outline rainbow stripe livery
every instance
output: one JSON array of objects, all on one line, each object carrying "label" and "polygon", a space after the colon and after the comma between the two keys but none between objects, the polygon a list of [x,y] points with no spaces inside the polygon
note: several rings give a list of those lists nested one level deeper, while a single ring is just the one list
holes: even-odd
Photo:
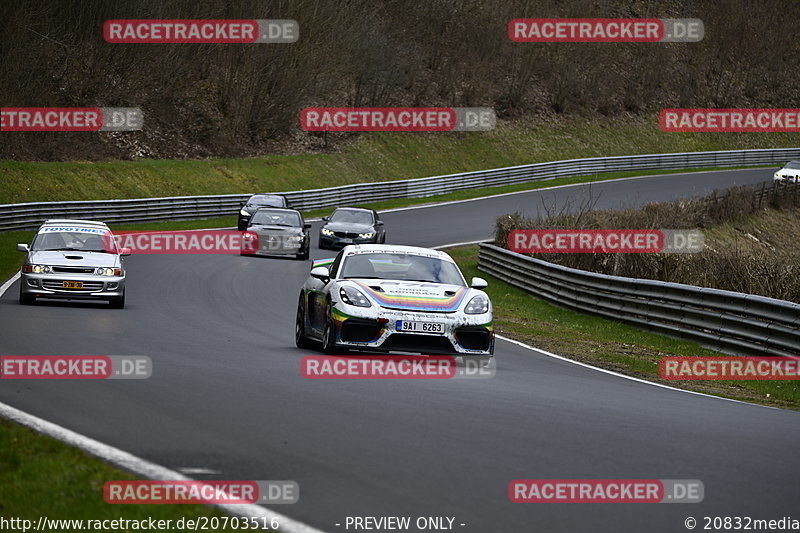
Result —
[{"label": "rainbow stripe livery", "polygon": [[467,289],[463,287],[458,289],[454,295],[442,297],[434,296],[408,295],[390,295],[373,289],[367,285],[360,282],[354,282],[362,289],[378,302],[382,307],[404,310],[422,310],[436,312],[454,312],[458,309],[467,293]]}]

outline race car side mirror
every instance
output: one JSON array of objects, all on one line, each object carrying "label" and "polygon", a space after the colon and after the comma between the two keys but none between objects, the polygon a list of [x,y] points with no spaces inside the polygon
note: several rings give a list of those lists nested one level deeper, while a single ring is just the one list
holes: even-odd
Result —
[{"label": "race car side mirror", "polygon": [[303,225],[303,229],[310,229],[312,227],[311,223],[304,223]]},{"label": "race car side mirror", "polygon": [[17,251],[24,252],[29,252],[29,248],[27,244],[19,243],[18,243],[16,247]]},{"label": "race car side mirror", "polygon": [[331,219],[330,218],[329,216],[323,216],[321,219],[322,221],[327,222]]},{"label": "race car side mirror", "polygon": [[326,283],[330,280],[330,273],[328,268],[323,266],[313,268],[310,272],[310,276],[314,278],[318,279]]},{"label": "race car side mirror", "polygon": [[480,289],[484,288],[488,286],[488,282],[484,279],[479,277],[473,277],[471,281],[471,287],[476,289]]},{"label": "race car side mirror", "polygon": [[131,254],[131,249],[129,248],[122,248],[120,251],[120,255],[124,257],[125,256],[130,256]]}]

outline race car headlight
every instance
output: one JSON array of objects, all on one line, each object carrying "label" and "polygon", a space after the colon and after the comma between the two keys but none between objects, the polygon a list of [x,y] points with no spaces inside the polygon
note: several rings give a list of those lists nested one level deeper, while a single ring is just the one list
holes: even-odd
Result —
[{"label": "race car headlight", "polygon": [[346,304],[362,307],[370,307],[372,306],[371,302],[367,299],[361,291],[352,287],[345,286],[340,288],[339,294],[342,301]]},{"label": "race car headlight", "polygon": [[373,232],[369,232],[367,233],[361,233],[359,234],[359,238],[364,238],[364,239],[373,237],[376,234]]},{"label": "race car headlight", "polygon": [[117,275],[118,277],[121,273],[121,269],[117,269],[100,267],[95,270],[96,275],[112,276]]},{"label": "race car headlight", "polygon": [[489,308],[489,298],[482,294],[478,294],[471,299],[467,305],[464,312],[467,314],[482,314],[488,312]]},{"label": "race car headlight", "polygon": [[31,272],[39,274],[44,273],[51,273],[51,267],[46,265],[26,265],[24,269],[25,272]]},{"label": "race car headlight", "polygon": [[240,211],[240,215],[245,216],[250,216],[250,213],[244,209],[241,209]]},{"label": "race car headlight", "polygon": [[302,241],[304,237],[301,235],[292,235],[287,238],[288,242],[298,242]]},{"label": "race car headlight", "polygon": [[326,228],[322,228],[321,231],[322,234],[328,236],[333,236],[334,234],[334,232],[333,231]]}]

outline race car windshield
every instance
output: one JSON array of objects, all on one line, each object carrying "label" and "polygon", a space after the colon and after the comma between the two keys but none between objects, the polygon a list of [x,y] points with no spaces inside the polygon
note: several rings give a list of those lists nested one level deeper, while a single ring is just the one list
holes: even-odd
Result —
[{"label": "race car windshield", "polygon": [[297,213],[277,210],[261,209],[253,215],[251,222],[252,225],[270,225],[296,227],[300,227],[301,225],[300,217]]},{"label": "race car windshield", "polygon": [[262,206],[283,207],[284,201],[279,197],[271,197],[264,196],[260,197],[252,197],[249,201],[247,205],[250,206]]},{"label": "race car windshield", "polygon": [[90,252],[115,253],[116,249],[114,241],[109,232],[104,235],[78,231],[60,231],[58,232],[49,232],[37,234],[31,246],[31,251],[71,251]]},{"label": "race car windshield", "polygon": [[344,210],[335,210],[330,219],[331,222],[357,224],[369,225],[373,223],[372,216],[369,212],[362,211]]},{"label": "race car windshield", "polygon": [[787,169],[791,169],[800,170],[800,161],[792,161],[787,164],[784,168]]},{"label": "race car windshield", "polygon": [[463,277],[455,264],[438,258],[404,253],[375,253],[373,254],[361,254],[348,256],[345,260],[342,269],[342,278],[378,279],[426,282],[465,286]]}]

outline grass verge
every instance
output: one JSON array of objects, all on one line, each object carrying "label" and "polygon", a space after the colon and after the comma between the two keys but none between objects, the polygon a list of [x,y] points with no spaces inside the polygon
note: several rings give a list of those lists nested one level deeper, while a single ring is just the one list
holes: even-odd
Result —
[{"label": "grass verge", "polygon": [[582,314],[554,306],[479,270],[477,266],[477,245],[446,250],[459,264],[467,280],[476,275],[487,279],[490,285],[486,290],[494,305],[495,332],[544,350],[598,367],[684,389],[776,407],[800,410],[800,381],[668,381],[660,379],[658,372],[658,362],[664,356],[720,356],[719,352],[703,348],[694,342],[675,339],[595,316]]},{"label": "grass verge", "polygon": [[[208,506],[196,505],[109,505],[103,499],[103,483],[112,480],[132,480],[137,478],[79,450],[47,436],[41,435],[21,425],[0,419],[0,515],[7,519],[18,518],[33,521],[34,526],[41,515],[52,519],[110,520],[122,518],[132,520],[172,520],[173,527],[178,519],[225,517],[223,513]],[[72,531],[78,528],[65,526],[58,531]],[[237,531],[228,528],[214,531]],[[117,531],[132,531],[127,527]]]},{"label": "grass verge", "polygon": [[792,134],[668,133],[660,130],[654,117],[586,120],[574,118],[556,122],[542,119],[501,122],[492,132],[454,133],[371,133],[337,141],[338,151],[237,159],[108,161],[104,162],[36,162],[0,161],[0,177],[4,185],[0,191],[0,203],[105,199],[301,190],[363,182],[430,176],[573,158],[656,153],[752,148],[794,147],[797,139]]}]

